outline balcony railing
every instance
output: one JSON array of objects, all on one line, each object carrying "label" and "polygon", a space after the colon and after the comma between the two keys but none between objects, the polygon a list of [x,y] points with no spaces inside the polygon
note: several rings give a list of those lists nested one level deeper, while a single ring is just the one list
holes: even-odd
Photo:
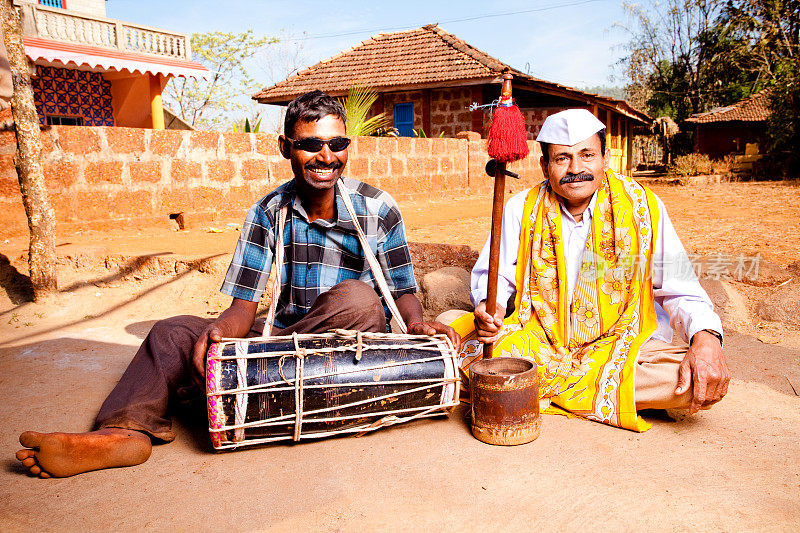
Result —
[{"label": "balcony railing", "polygon": [[191,60],[190,40],[189,35],[97,17],[74,11],[47,7],[34,3],[18,0],[14,2],[21,12],[24,35],[65,42],[173,58]]}]

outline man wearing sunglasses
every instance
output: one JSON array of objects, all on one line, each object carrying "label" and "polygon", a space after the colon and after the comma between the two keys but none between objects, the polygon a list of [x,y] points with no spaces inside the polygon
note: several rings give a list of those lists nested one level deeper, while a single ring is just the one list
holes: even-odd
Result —
[{"label": "man wearing sunglasses", "polygon": [[[96,417],[96,431],[81,434],[24,432],[19,439],[24,448],[15,455],[32,474],[45,478],[70,476],[91,470],[140,464],[150,458],[151,442],[174,441],[168,409],[173,398],[203,391],[205,354],[209,343],[228,338],[262,335],[264,320],[254,320],[279,246],[283,249],[279,296],[272,330],[264,334],[318,333],[337,328],[377,332],[387,332],[388,304],[380,294],[360,242],[356,226],[347,209],[352,208],[409,334],[447,334],[458,348],[460,339],[453,329],[439,322],[424,322],[400,211],[390,195],[369,185],[343,177],[350,142],[345,133],[346,116],[340,102],[317,90],[292,100],[287,109],[283,134],[278,139],[281,154],[290,161],[294,178],[266,195],[249,210],[221,291],[233,297],[233,303],[215,320],[189,316],[175,317],[157,322]],[[280,218],[284,219],[282,232],[277,230]],[[345,205],[345,193],[353,205]]]}]

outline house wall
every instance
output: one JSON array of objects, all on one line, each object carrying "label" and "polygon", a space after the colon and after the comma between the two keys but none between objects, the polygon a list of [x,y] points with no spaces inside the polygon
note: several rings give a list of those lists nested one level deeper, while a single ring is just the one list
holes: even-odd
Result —
[{"label": "house wall", "polygon": [[[537,137],[542,126],[547,117],[554,114],[567,109],[567,107],[548,107],[544,108],[522,108],[521,111],[525,119],[525,123],[528,134],[528,139],[533,140]],[[488,124],[486,127],[488,132]]]},{"label": "house wall", "polygon": [[[394,103],[413,102],[415,115],[414,130],[424,129],[428,137],[455,137],[460,131],[476,131],[480,126],[480,116],[476,117],[477,125],[473,125],[473,113],[468,109],[475,99],[472,86],[455,87],[383,93],[373,108],[372,113],[376,114],[382,111],[393,121]],[[611,168],[616,172],[629,173],[632,169],[630,153],[632,149],[632,127],[630,119],[610,110],[589,105],[551,106],[544,107],[522,107],[521,111],[525,119],[528,141],[535,140],[546,118],[551,115],[569,108],[584,108],[595,114],[607,127],[608,147],[611,151]],[[483,121],[481,135],[485,138],[491,126],[491,112],[485,108],[482,113]]]},{"label": "house wall", "polygon": [[383,93],[383,111],[390,120],[393,126],[394,122],[394,105],[397,103],[414,102],[414,129],[418,130],[423,127],[423,91],[403,91],[401,92]]},{"label": "house wall", "polygon": [[150,84],[149,75],[133,75],[125,73],[110,72],[105,74],[106,78],[110,80],[113,106],[113,114],[116,126],[120,127],[141,128],[150,128],[152,124]]},{"label": "house wall", "polygon": [[[111,71],[103,73],[97,73],[64,68],[37,66],[37,76],[32,79],[34,98],[41,123],[45,125],[45,115],[76,116],[83,117],[83,126],[110,126],[144,128],[152,128],[151,93],[150,75],[134,74]],[[168,79],[160,75],[158,87],[162,91]]]},{"label": "house wall", "polygon": [[111,84],[99,73],[63,68],[36,66],[36,75],[32,80],[34,100],[41,124],[46,124],[46,115],[75,116],[83,117],[83,126],[114,126],[112,103]]},{"label": "house wall", "polygon": [[[79,229],[103,229],[125,224],[174,225],[168,218],[169,213],[184,212],[189,225],[224,220],[241,220],[251,204],[292,176],[289,162],[278,153],[276,135],[98,127],[57,127],[42,132],[42,160],[46,184],[56,213],[59,233],[63,235]],[[472,194],[491,194],[494,182],[484,171],[486,160],[485,142],[473,134],[473,138],[391,138],[357,137],[351,145],[346,175],[382,188],[399,200]],[[26,234],[28,230],[14,165],[15,139],[13,132],[0,132],[0,237]],[[541,181],[538,143],[530,142],[531,156],[509,166],[523,178],[506,180],[509,195]]]},{"label": "house wall", "polygon": [[445,137],[454,137],[459,131],[470,131],[472,127],[472,114],[469,108],[472,102],[472,91],[470,87],[453,87],[455,88],[435,89],[430,90],[431,131],[428,136],[438,136],[443,133]]},{"label": "house wall", "polygon": [[698,124],[695,131],[695,152],[706,154],[715,159],[722,158],[729,154],[745,154],[746,143],[758,143],[760,151],[764,149],[766,138],[763,125],[755,125],[739,122],[734,123]]},{"label": "house wall", "polygon": [[105,0],[63,0],[65,9],[76,11],[94,16],[106,18],[106,11]]},{"label": "house wall", "polygon": [[[472,91],[470,87],[456,87],[450,88],[383,93],[383,105],[381,109],[393,123],[394,113],[394,103],[413,102],[415,119],[414,130],[424,129],[428,137],[437,137],[442,134],[446,137],[455,137],[458,132],[472,130],[472,118],[469,107],[472,102]],[[426,106],[428,115],[426,121]]]}]

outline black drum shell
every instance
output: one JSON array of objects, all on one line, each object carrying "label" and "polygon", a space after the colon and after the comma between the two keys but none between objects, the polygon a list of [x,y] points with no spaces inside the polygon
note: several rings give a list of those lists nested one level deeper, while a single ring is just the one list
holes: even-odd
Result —
[{"label": "black drum shell", "polygon": [[[395,411],[438,406],[442,401],[446,363],[439,352],[408,347],[408,340],[364,339],[361,359],[356,361],[355,339],[329,338],[300,339],[300,347],[310,352],[304,358],[303,414],[302,433],[306,436],[370,424]],[[268,341],[248,343],[248,355],[264,354],[264,357],[248,357],[247,362],[247,386],[252,387],[272,383],[275,390],[248,393],[245,424],[291,415],[284,420],[245,429],[245,440],[269,437],[290,437],[294,434],[296,406],[294,384],[298,361],[292,354],[282,357],[268,355],[277,352],[293,354],[295,350],[293,338],[272,338]],[[237,359],[221,359],[217,392],[238,389]],[[234,425],[236,394],[221,394],[225,425]],[[236,357],[234,344],[226,344],[220,353],[224,357]],[[222,442],[234,442],[234,430],[227,430],[220,435]],[[348,346],[348,351],[313,351]],[[403,392],[427,386],[421,391]],[[369,349],[370,345],[380,345],[378,349]],[[325,408],[326,412],[312,413]]]}]

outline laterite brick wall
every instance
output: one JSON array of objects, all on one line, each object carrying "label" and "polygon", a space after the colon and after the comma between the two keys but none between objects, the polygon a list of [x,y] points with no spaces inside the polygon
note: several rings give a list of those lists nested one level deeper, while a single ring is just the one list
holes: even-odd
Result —
[{"label": "laterite brick wall", "polygon": [[[278,153],[276,135],[258,134],[180,131],[103,127],[76,127],[58,126],[42,132],[42,160],[46,181],[62,235],[78,229],[100,229],[123,225],[166,224],[170,213],[184,212],[190,224],[241,219],[252,203],[291,177],[290,163]],[[490,194],[493,184],[483,170],[487,159],[484,140],[472,138],[391,138],[357,137],[351,145],[346,175],[370,183],[387,191],[398,200],[457,197],[473,194]],[[14,132],[0,132],[0,237],[26,234],[28,230],[14,165],[15,141]],[[519,190],[542,179],[538,166],[538,144],[530,141],[531,150],[537,153],[509,167],[523,175],[523,180],[506,179],[509,190]]]},{"label": "laterite brick wall", "polygon": [[472,119],[472,114],[469,108],[472,102],[471,87],[455,87],[453,88],[431,90],[430,100],[431,126],[431,137],[437,136],[443,133],[445,137],[453,137],[460,131],[467,131],[471,129]]}]

